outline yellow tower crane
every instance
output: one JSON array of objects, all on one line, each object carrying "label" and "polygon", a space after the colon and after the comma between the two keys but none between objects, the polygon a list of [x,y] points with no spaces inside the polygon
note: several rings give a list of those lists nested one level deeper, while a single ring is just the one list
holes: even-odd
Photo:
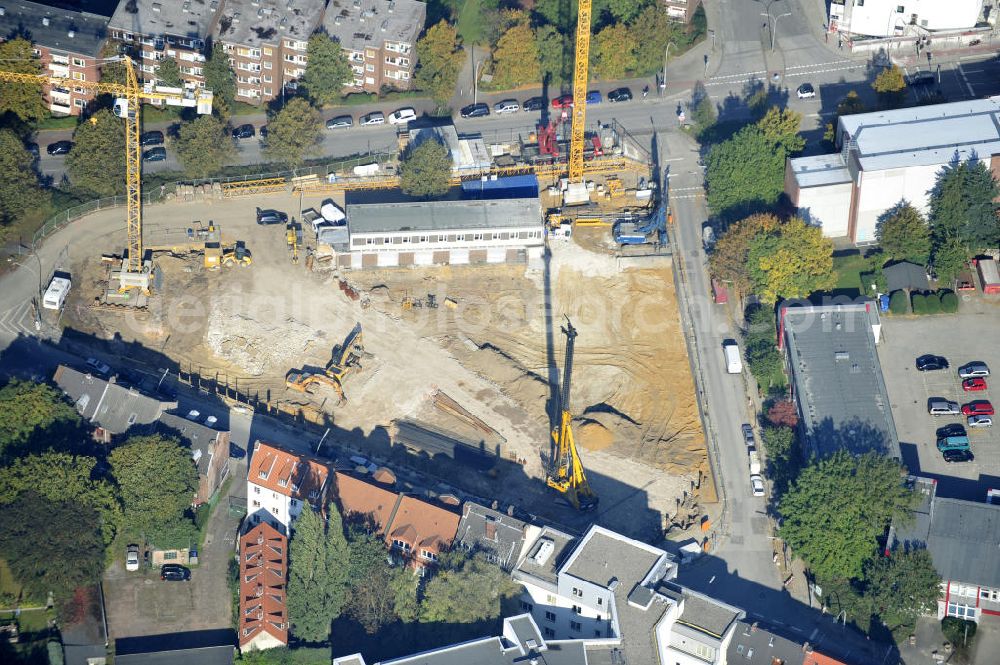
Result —
[{"label": "yellow tower crane", "polygon": [[598,496],[590,487],[576,447],[571,426],[572,416],[569,403],[575,339],[578,333],[567,318],[567,325],[561,329],[567,339],[562,386],[559,408],[559,422],[553,429],[551,434],[555,445],[555,453],[552,458],[547,478],[548,486],[562,493],[575,508],[583,511],[595,509],[598,504]]},{"label": "yellow tower crane", "polygon": [[165,101],[168,105],[196,107],[199,113],[206,114],[212,111],[212,92],[204,90],[189,92],[175,88],[162,88],[150,83],[140,85],[131,58],[119,56],[104,61],[108,63],[119,61],[124,63],[126,79],[125,84],[72,80],[45,74],[18,73],[0,70],[0,82],[39,84],[46,84],[59,88],[69,85],[116,96],[113,113],[125,121],[126,167],[127,246],[119,275],[119,293],[137,289],[148,295],[151,275],[151,262],[144,260],[142,243],[141,168],[142,159],[140,139],[140,105],[142,101]]},{"label": "yellow tower crane", "polygon": [[591,0],[578,0],[578,9],[573,86],[573,100],[570,151],[568,175],[570,184],[583,182],[584,170],[584,154],[586,107],[589,61],[589,49],[591,33]]}]

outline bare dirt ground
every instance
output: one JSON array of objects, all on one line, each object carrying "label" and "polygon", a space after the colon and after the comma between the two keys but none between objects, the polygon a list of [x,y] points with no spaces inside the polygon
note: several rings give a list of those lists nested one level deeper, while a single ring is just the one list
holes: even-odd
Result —
[{"label": "bare dirt ground", "polygon": [[[284,228],[254,225],[254,205],[298,211],[298,199],[275,196],[204,204],[179,202],[146,208],[146,225],[191,226],[192,219],[212,217],[229,237],[245,240],[255,260],[251,267],[204,271],[199,255],[156,257],[163,284],[147,315],[126,317],[85,307],[99,291],[100,265],[92,259],[75,266],[71,326],[104,337],[136,341],[177,361],[237,379],[242,390],[258,390],[275,400],[314,405],[331,412],[338,427],[367,433],[406,418],[477,440],[469,425],[434,406],[434,393],[441,391],[495,431],[504,456],[519,463],[496,480],[474,473],[454,484],[520,503],[526,510],[573,526],[578,517],[556,505],[544,488],[544,462],[549,446],[550,379],[561,376],[565,338],[560,330],[567,316],[578,330],[571,400],[576,435],[590,480],[602,499],[597,520],[630,534],[656,540],[686,491],[711,479],[670,272],[668,268],[619,270],[607,246],[608,229],[588,229],[585,236],[553,246],[548,270],[527,271],[524,266],[463,266],[354,272],[306,271],[304,259],[293,265],[284,243]],[[357,321],[363,325],[366,357],[363,369],[346,380],[347,403],[338,406],[336,395],[325,389],[312,396],[284,389],[285,373],[305,366],[322,367]],[[450,297],[457,307],[403,309],[403,298],[424,299],[431,292],[440,304]],[[364,296],[353,302],[337,286],[342,276]]]}]

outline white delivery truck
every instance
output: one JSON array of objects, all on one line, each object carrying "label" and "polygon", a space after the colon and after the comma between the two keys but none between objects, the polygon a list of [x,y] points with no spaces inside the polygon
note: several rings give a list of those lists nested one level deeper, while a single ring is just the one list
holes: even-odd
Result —
[{"label": "white delivery truck", "polygon": [[761,472],[761,466],[758,452],[755,448],[751,448],[748,453],[749,461],[749,470],[751,475],[759,475]]},{"label": "white delivery truck", "polygon": [[56,310],[61,310],[64,304],[66,298],[71,288],[71,280],[63,277],[53,277],[43,297],[43,307],[47,309]]},{"label": "white delivery truck", "polygon": [[735,341],[730,339],[723,342],[723,347],[726,363],[727,372],[731,374],[738,374],[742,373],[743,369],[742,361],[739,347]]}]

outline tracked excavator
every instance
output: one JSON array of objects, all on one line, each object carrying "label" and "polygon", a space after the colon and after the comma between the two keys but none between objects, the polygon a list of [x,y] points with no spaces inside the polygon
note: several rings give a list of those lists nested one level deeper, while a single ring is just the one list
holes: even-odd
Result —
[{"label": "tracked excavator", "polygon": [[364,349],[362,327],[359,321],[339,347],[335,347],[332,359],[322,371],[311,372],[306,369],[290,372],[286,377],[286,387],[305,393],[312,394],[322,386],[330,387],[337,393],[341,402],[346,401],[343,386],[344,381],[351,372],[361,368],[361,360],[367,355]]},{"label": "tracked excavator", "polygon": [[559,408],[559,421],[551,432],[555,450],[547,475],[547,485],[559,492],[578,510],[587,511],[597,509],[598,497],[589,485],[575,443],[571,426],[572,416],[570,410],[570,393],[574,347],[574,341],[578,334],[567,317],[566,326],[561,329],[567,339],[565,354],[564,370]]}]

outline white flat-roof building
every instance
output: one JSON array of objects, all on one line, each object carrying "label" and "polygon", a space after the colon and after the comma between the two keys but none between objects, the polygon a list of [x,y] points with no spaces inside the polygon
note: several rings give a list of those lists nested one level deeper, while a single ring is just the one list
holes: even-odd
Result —
[{"label": "white flat-roof building", "polygon": [[888,37],[921,32],[944,30],[960,30],[974,27],[982,16],[984,0],[950,0],[946,2],[939,0],[831,0],[829,7],[830,30],[861,36]]},{"label": "white flat-roof building", "polygon": [[856,243],[874,242],[878,217],[905,198],[924,214],[928,211],[929,193],[941,168],[952,162],[976,158],[987,162],[996,174],[1000,174],[1000,96],[991,98],[851,115],[838,118],[836,137],[839,153],[790,159],[786,168],[786,193],[805,221],[822,227],[826,237],[845,237]]}]

